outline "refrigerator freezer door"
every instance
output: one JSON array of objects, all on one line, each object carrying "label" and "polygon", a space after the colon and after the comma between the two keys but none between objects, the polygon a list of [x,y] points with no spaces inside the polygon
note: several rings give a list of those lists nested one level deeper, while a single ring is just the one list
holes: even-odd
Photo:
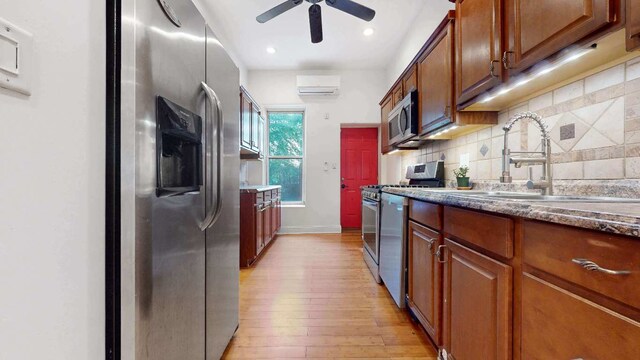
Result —
[{"label": "refrigerator freezer door", "polygon": [[[167,17],[157,1],[125,0],[123,4],[122,63],[122,88],[121,103],[122,128],[123,206],[122,210],[123,284],[122,312],[123,316],[123,356],[134,354],[136,360],[204,359],[206,318],[205,309],[205,233],[199,227],[204,217],[204,187],[192,193],[169,197],[157,197],[156,192],[156,97],[161,96],[204,118],[206,99],[201,89],[201,82],[205,80],[205,21],[190,0],[165,0],[181,23],[179,28]],[[128,168],[135,164],[134,177]],[[134,194],[129,193],[133,182]]]},{"label": "refrigerator freezer door", "polygon": [[380,261],[379,266],[380,276],[395,302],[400,308],[404,308],[405,304],[405,275],[406,243],[405,239],[406,213],[405,197],[383,193],[381,200],[380,241]]},{"label": "refrigerator freezer door", "polygon": [[[206,67],[206,81],[219,98],[222,110],[224,127],[222,182],[223,199],[220,217],[206,232],[206,294],[207,312],[206,316],[207,352],[207,359],[219,359],[238,326],[239,298],[239,176],[240,167],[239,146],[239,111],[240,107],[239,88],[239,71],[211,30],[207,26]],[[218,159],[217,144],[213,146],[212,161]],[[210,107],[206,116],[212,116]],[[214,189],[218,185],[214,177]],[[211,163],[214,167],[220,164]]]}]

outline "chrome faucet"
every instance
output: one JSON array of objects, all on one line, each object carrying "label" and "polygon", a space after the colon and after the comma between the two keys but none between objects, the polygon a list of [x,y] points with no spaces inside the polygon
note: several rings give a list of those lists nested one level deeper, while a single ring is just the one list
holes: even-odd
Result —
[{"label": "chrome faucet", "polygon": [[[531,167],[529,167],[529,178],[527,182],[527,188],[532,189],[542,189],[545,195],[553,195],[551,159],[551,144],[547,125],[538,114],[530,112],[515,114],[503,128],[504,132],[504,145],[502,153],[502,175],[500,178],[500,183],[512,183],[512,178],[510,172],[510,165],[514,164],[516,168],[520,168],[523,164],[528,165],[532,165],[536,164],[543,165],[542,178],[538,181],[533,181],[533,172]],[[511,130],[515,123],[525,119],[529,119],[534,121],[541,133],[541,149],[539,152],[519,151],[511,151],[509,148],[508,137]],[[512,154],[526,155],[522,157],[511,157]]]}]

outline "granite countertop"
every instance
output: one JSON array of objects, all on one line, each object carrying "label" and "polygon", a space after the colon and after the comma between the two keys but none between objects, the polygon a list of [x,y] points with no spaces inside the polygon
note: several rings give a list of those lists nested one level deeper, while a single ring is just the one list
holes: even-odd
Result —
[{"label": "granite countertop", "polygon": [[279,189],[282,187],[279,185],[256,185],[252,186],[240,186],[240,190],[241,192],[250,193],[257,193],[272,190]]},{"label": "granite countertop", "polygon": [[423,189],[411,188],[389,188],[383,188],[383,192],[404,196],[419,200],[448,205],[543,221],[630,236],[640,237],[640,203],[560,202],[530,202],[491,198],[467,194],[463,191]]}]

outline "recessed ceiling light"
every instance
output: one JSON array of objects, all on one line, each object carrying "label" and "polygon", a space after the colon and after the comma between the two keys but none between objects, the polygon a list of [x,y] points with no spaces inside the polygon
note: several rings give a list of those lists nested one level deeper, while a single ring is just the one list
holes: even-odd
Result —
[{"label": "recessed ceiling light", "polygon": [[265,50],[270,54],[274,54],[276,53],[276,49],[272,47],[269,47]]},{"label": "recessed ceiling light", "polygon": [[374,34],[374,29],[372,28],[368,28],[364,30],[363,33],[366,36],[370,36]]}]

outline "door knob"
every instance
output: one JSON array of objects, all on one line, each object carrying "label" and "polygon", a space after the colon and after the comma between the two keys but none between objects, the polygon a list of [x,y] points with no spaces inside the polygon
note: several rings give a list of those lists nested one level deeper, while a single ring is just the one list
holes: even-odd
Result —
[{"label": "door knob", "polygon": [[341,188],[343,189],[347,187],[345,184],[341,184]]}]

